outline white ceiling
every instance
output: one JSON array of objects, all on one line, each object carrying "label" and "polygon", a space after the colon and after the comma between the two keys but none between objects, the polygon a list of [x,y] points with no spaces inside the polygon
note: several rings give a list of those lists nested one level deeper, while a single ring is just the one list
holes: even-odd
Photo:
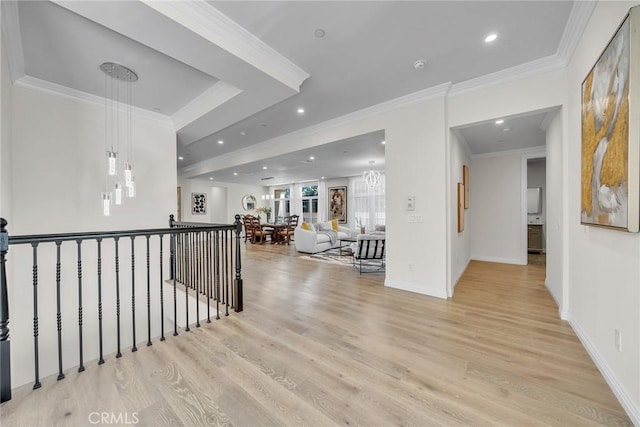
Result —
[{"label": "white ceiling", "polygon": [[544,146],[546,142],[546,133],[544,129],[544,123],[548,113],[546,110],[541,112],[534,112],[521,116],[497,118],[488,122],[481,123],[455,129],[467,143],[472,155],[484,154],[512,150],[521,150]]},{"label": "white ceiling", "polygon": [[[97,67],[104,61],[119,62],[137,71],[140,80],[134,84],[134,105],[174,124],[178,137],[179,168],[197,170],[199,176],[214,176],[216,180],[264,185],[262,170],[247,173],[259,164],[244,164],[236,176],[224,168],[211,168],[206,160],[230,153],[395,98],[448,82],[456,84],[514,67],[533,66],[542,60],[561,60],[572,53],[571,41],[587,19],[584,3],[568,1],[296,1],[161,2],[145,0],[110,1],[55,0],[51,2],[31,1],[2,1],[2,21],[13,79],[51,88],[50,83],[96,96],[104,94],[104,75]],[[323,165],[321,158],[302,169],[297,156],[312,155],[306,152],[264,160],[272,165],[273,183],[353,174],[349,161]],[[363,144],[380,149],[380,135],[368,135],[316,151],[333,159],[345,150],[360,172],[374,154],[361,148],[349,150],[347,144]],[[472,147],[477,136],[478,151],[487,150],[491,140],[500,138],[486,130],[463,130],[464,137]],[[536,118],[513,125],[507,144],[522,130],[536,127]],[[489,32],[497,32],[498,40],[490,45],[482,41]],[[416,71],[412,64],[420,58],[428,61],[424,70]],[[313,36],[317,28],[326,31],[323,39]],[[295,113],[298,107],[305,107],[305,115]],[[375,164],[383,167],[383,158]]]}]

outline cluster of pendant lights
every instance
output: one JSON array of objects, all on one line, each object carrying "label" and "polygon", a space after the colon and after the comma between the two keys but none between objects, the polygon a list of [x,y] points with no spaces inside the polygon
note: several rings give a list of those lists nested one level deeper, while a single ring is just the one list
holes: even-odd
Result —
[{"label": "cluster of pendant lights", "polygon": [[105,74],[105,131],[106,169],[105,190],[102,194],[103,216],[110,216],[113,205],[122,205],[124,198],[134,198],[136,194],[135,178],[133,170],[132,157],[131,104],[131,84],[139,79],[137,75],[133,70],[119,64],[106,62],[99,67]]}]

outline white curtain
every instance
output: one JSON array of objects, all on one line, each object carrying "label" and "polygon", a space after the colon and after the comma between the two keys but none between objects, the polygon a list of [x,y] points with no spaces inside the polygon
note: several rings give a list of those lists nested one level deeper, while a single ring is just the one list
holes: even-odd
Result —
[{"label": "white curtain", "polygon": [[327,201],[326,184],[324,180],[318,181],[318,222],[322,222],[327,220]]},{"label": "white curtain", "polygon": [[380,180],[375,187],[371,188],[366,184],[361,176],[357,176],[349,178],[349,225],[352,230],[357,231],[360,226],[364,226],[366,232],[374,231],[375,225],[385,225],[385,189],[386,185],[385,174],[381,174]]},{"label": "white curtain", "polygon": [[290,215],[299,215],[301,221],[303,217],[302,200],[302,184],[297,183],[290,185]]}]

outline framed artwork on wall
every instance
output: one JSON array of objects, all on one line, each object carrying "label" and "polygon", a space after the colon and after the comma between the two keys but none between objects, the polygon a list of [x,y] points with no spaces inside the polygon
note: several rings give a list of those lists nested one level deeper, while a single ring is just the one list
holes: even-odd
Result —
[{"label": "framed artwork on wall", "polygon": [[194,215],[205,215],[207,211],[207,197],[206,193],[191,193],[192,213]]},{"label": "framed artwork on wall", "polygon": [[469,168],[467,165],[463,165],[463,183],[465,191],[464,196],[464,209],[468,209],[469,207]]},{"label": "framed artwork on wall", "polygon": [[640,38],[629,36],[640,32],[640,5],[632,8],[582,83],[581,220],[581,224],[601,226],[624,231],[638,232],[640,224]]},{"label": "framed artwork on wall", "polygon": [[457,183],[458,195],[458,227],[457,229],[459,233],[464,231],[464,205],[465,191],[465,187],[463,183]]},{"label": "framed artwork on wall", "polygon": [[348,219],[347,216],[347,186],[342,186],[338,187],[328,187],[328,200],[327,204],[328,208],[328,216],[329,220],[338,219],[338,222],[342,224],[346,224]]}]

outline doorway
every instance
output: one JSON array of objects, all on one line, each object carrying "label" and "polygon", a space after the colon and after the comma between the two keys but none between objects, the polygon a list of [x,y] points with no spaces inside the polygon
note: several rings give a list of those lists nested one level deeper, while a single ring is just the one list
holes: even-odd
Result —
[{"label": "doorway", "polygon": [[532,265],[546,265],[546,196],[547,192],[546,179],[546,157],[538,157],[536,158],[527,158],[526,165],[526,183],[527,225],[527,237],[526,241],[527,257],[527,264]]}]

